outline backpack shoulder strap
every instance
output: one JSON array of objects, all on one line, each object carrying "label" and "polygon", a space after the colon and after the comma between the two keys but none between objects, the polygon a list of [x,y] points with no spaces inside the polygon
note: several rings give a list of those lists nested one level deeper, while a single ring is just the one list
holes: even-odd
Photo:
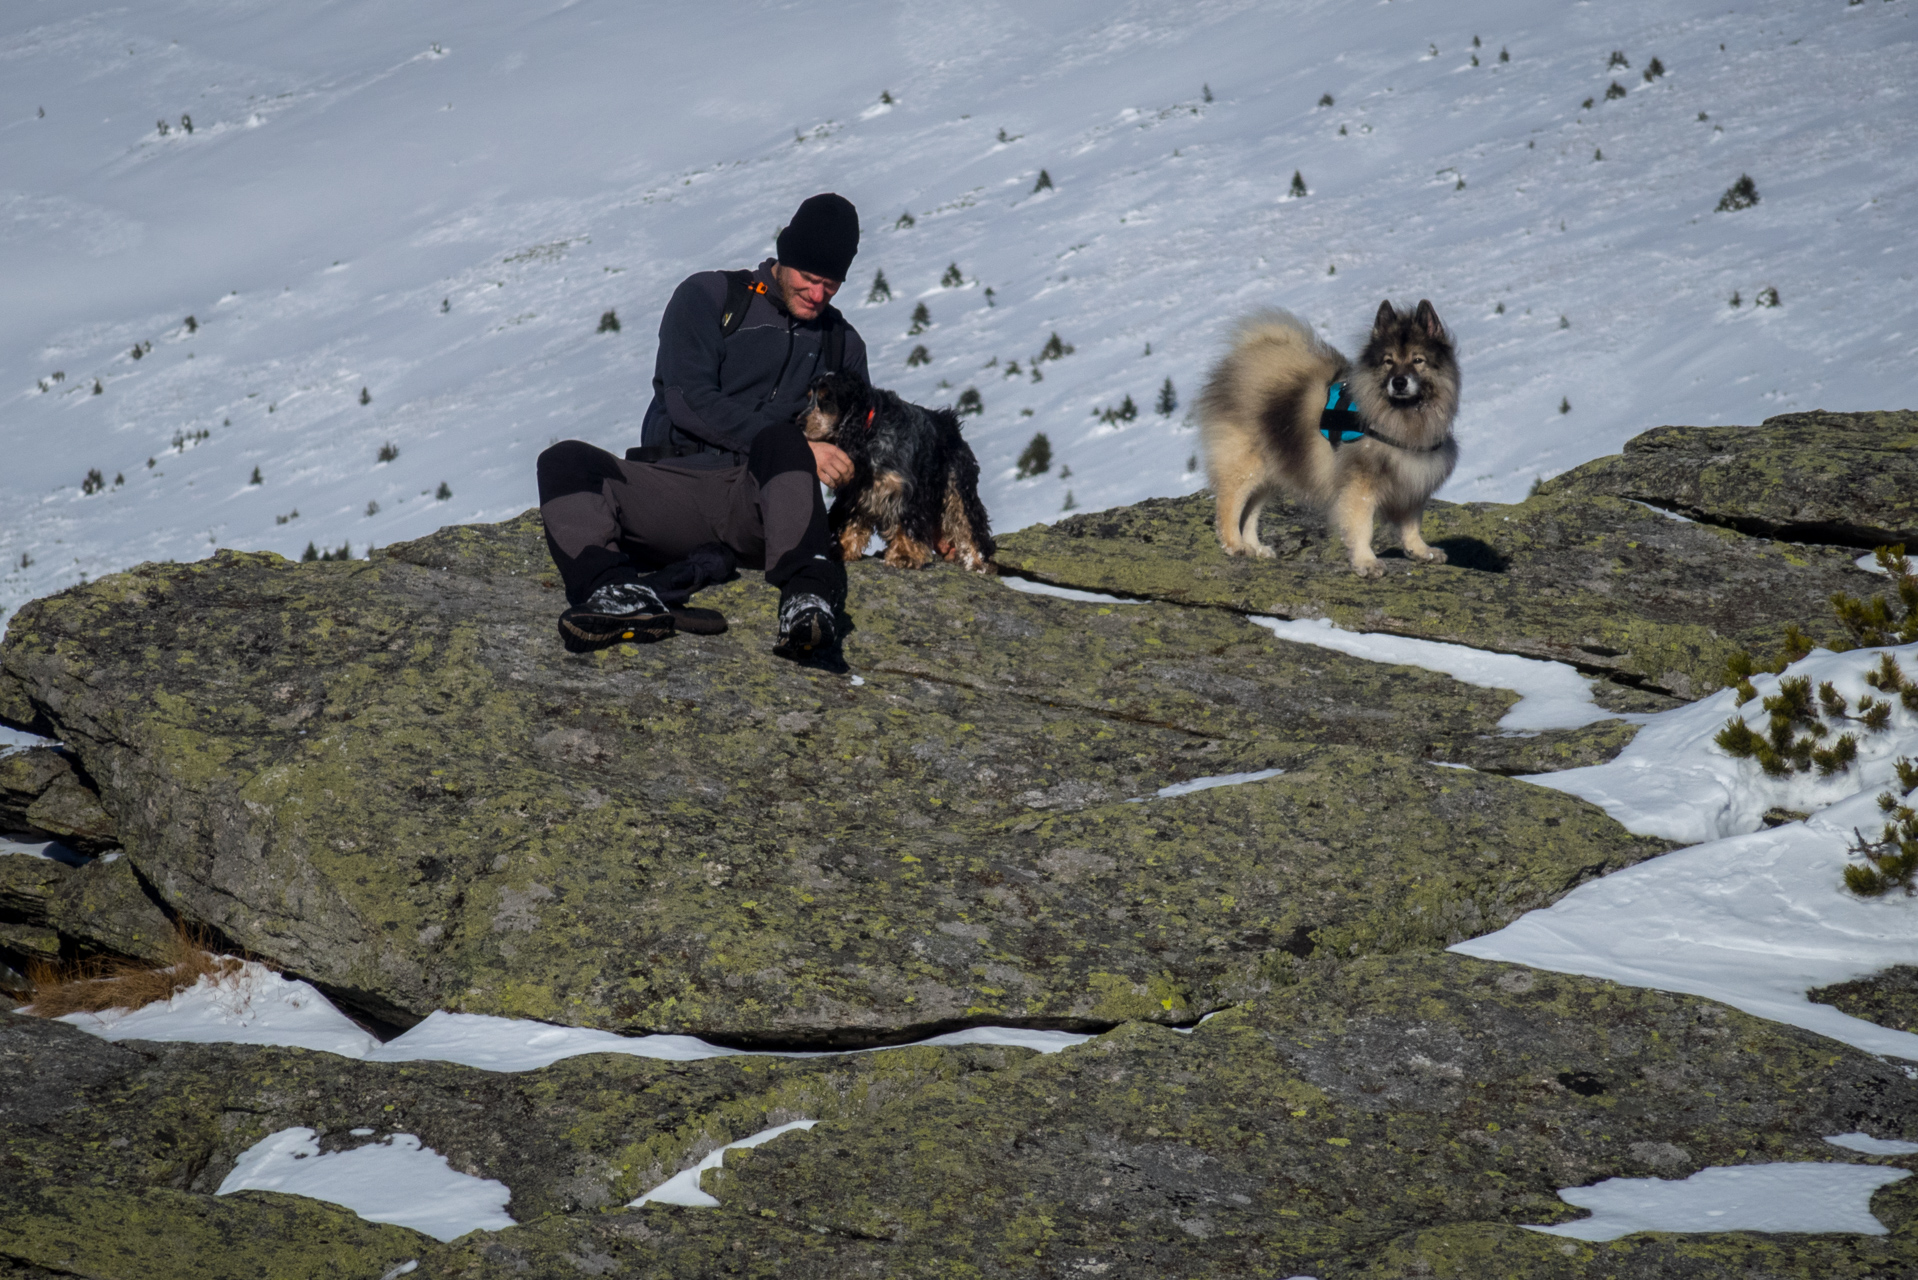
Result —
[{"label": "backpack shoulder strap", "polygon": [[824,317],[827,325],[822,362],[820,368],[824,371],[843,372],[846,322],[843,316],[828,304]]},{"label": "backpack shoulder strap", "polygon": [[753,272],[749,270],[724,271],[727,281],[727,293],[721,316],[721,328],[722,338],[732,336],[741,326],[749,308],[752,296],[766,293],[764,284],[753,281]]}]

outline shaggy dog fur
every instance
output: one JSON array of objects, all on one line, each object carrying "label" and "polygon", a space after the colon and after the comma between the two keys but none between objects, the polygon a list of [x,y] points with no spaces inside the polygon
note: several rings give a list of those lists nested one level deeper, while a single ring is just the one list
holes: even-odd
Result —
[{"label": "shaggy dog fur", "polygon": [[[1258,539],[1258,516],[1269,497],[1280,487],[1321,508],[1345,542],[1352,569],[1364,578],[1384,573],[1371,547],[1376,514],[1396,524],[1407,556],[1442,563],[1446,554],[1425,544],[1419,528],[1423,506],[1457,464],[1457,446],[1450,432],[1461,386],[1451,337],[1428,300],[1409,313],[1381,303],[1370,335],[1356,367],[1291,314],[1273,310],[1243,321],[1231,348],[1212,372],[1198,404],[1202,444],[1215,497],[1218,536],[1228,554],[1270,557],[1275,553]],[[1318,430],[1331,384],[1344,381],[1367,428],[1376,433],[1335,448]]]},{"label": "shaggy dog fur", "polygon": [[843,373],[823,374],[811,384],[809,405],[799,418],[807,439],[833,443],[848,454],[856,468],[852,482],[837,491],[828,519],[845,561],[861,559],[875,530],[886,542],[885,563],[917,569],[937,555],[975,572],[990,573],[995,548],[985,510],[978,496],[979,465],[961,433],[957,415],[950,409],[928,410]]}]

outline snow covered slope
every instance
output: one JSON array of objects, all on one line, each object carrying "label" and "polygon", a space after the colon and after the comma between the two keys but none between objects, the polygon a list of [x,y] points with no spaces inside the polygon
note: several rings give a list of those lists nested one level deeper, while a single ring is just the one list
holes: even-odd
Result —
[{"label": "snow covered slope", "polygon": [[[533,503],[532,459],[556,438],[631,444],[647,400],[658,308],[686,272],[756,262],[800,197],[834,188],[861,207],[866,240],[841,301],[872,345],[877,379],[927,403],[977,387],[985,412],[967,421],[998,528],[1199,486],[1186,410],[1231,321],[1254,306],[1286,305],[1349,345],[1383,297],[1431,297],[1458,333],[1465,363],[1464,460],[1446,497],[1507,498],[1660,422],[1747,422],[1794,408],[1910,407],[1918,330],[1910,245],[1918,225],[1918,19],[1910,0],[1532,4],[1471,0],[1131,3],[878,0],[685,6],[570,0],[411,3],[158,0],[134,8],[17,0],[0,12],[0,570],[0,617],[36,595],[149,558],[195,559],[216,546],[300,550],[388,543],[455,521],[502,518]],[[1054,470],[1020,482],[1013,461],[1036,429],[1052,439]],[[1713,212],[1741,173],[1756,181],[1756,207]],[[1055,331],[1072,354],[1032,366]],[[1163,417],[1154,402],[1168,377],[1181,404]],[[893,298],[865,305],[877,269]],[[1098,420],[1130,395],[1136,419]],[[907,333],[920,300],[932,324]]]}]

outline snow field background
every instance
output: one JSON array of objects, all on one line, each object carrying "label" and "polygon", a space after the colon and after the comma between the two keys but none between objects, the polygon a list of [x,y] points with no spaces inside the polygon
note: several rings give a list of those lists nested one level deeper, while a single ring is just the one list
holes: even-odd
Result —
[{"label": "snow field background", "polygon": [[[163,0],[133,9],[18,0],[0,21],[0,267],[10,305],[0,312],[0,615],[55,589],[148,559],[195,559],[216,547],[365,550],[454,522],[503,518],[534,504],[533,457],[561,437],[631,444],[647,401],[658,312],[674,283],[693,270],[757,262],[800,197],[835,188],[861,207],[864,244],[840,301],[871,344],[876,379],[929,404],[976,386],[986,408],[967,422],[996,528],[1201,486],[1186,412],[1232,321],[1255,306],[1286,305],[1350,350],[1380,299],[1431,297],[1458,333],[1464,363],[1463,462],[1445,497],[1506,499],[1661,422],[1753,422],[1780,410],[1908,406],[1914,330],[1914,8],[1905,0],[1523,6],[1508,0],[1157,4],[879,2],[673,6],[580,1],[276,5]],[[1051,473],[1015,481],[1014,458],[1037,429],[1055,446]],[[1763,195],[1755,209],[1714,214],[1719,195],[1744,172]],[[1030,371],[1051,332],[1075,349]],[[1181,407],[1161,417],[1154,400],[1169,376]],[[879,269],[894,298],[864,303]],[[1129,395],[1136,419],[1100,422]],[[922,300],[932,326],[906,332]],[[108,487],[81,494],[90,467]],[[623,329],[594,332],[607,308]]]}]

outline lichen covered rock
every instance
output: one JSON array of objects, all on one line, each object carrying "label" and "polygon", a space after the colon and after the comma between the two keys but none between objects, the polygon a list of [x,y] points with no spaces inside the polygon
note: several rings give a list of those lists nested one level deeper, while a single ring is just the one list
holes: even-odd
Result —
[{"label": "lichen covered rock", "polygon": [[1622,453],[1588,462],[1546,483],[1544,492],[1557,495],[1608,495],[1634,500],[1755,535],[1866,548],[1902,542],[1918,550],[1918,412],[1909,410],[1850,413],[1812,412],[1774,416],[1757,427],[1661,426],[1629,440]]},{"label": "lichen covered rock", "polygon": [[[1132,1017],[1183,1023],[1315,964],[1366,953],[1430,950],[1497,928],[1590,878],[1662,850],[1576,798],[1491,775],[1432,767],[1425,758],[1518,769],[1602,759],[1630,736],[1622,725],[1540,739],[1505,739],[1494,728],[1513,695],[1284,643],[1224,611],[1082,604],[1019,594],[969,574],[854,565],[852,655],[864,682],[793,667],[769,656],[774,593],[747,580],[702,597],[733,619],[729,634],[570,656],[553,639],[556,592],[534,517],[487,529],[456,529],[365,562],[293,564],[274,556],[225,554],[195,565],[148,565],[30,605],[13,619],[0,655],[0,716],[56,729],[97,781],[137,871],[169,907],[373,1018],[403,1026],[437,1007],[759,1042],[870,1044],[985,1020],[1096,1029]],[[1201,776],[1279,768],[1273,781],[1161,800],[1159,788]]]},{"label": "lichen covered rock", "polygon": [[1420,637],[1567,663],[1623,682],[1690,699],[1722,686],[1726,657],[1740,648],[1772,650],[1789,622],[1802,625],[1815,640],[1843,637],[1827,602],[1835,591],[1866,594],[1883,583],[1852,563],[1856,552],[1767,542],[1710,526],[1676,521],[1619,497],[1538,495],[1518,505],[1432,503],[1425,512],[1424,537],[1451,557],[1446,565],[1426,565],[1388,554],[1384,579],[1360,579],[1348,569],[1341,545],[1318,516],[1277,502],[1267,509],[1260,528],[1276,559],[1228,558],[1217,544],[1211,495],[1203,494],[1076,516],[1002,538],[998,563],[1020,573],[1059,585],[1286,618],[1326,618],[1347,629]]},{"label": "lichen covered rock", "polygon": [[[1918,1138],[1918,1085],[1892,1063],[1701,1000],[1445,954],[1368,959],[1302,978],[1185,1033],[1137,1021],[1054,1056],[1007,1048],[913,1048],[795,1060],[754,1057],[671,1063],[595,1054],[526,1073],[494,1073],[435,1063],[369,1064],[301,1051],[232,1046],[104,1044],[64,1026],[0,1017],[0,1260],[102,1276],[175,1275],[140,1268],[156,1223],[178,1218],[222,1265],[334,1231],[340,1244],[441,1277],[585,1274],[644,1277],[1158,1275],[1356,1280],[1411,1275],[1553,1277],[1894,1276],[1918,1267],[1918,1179],[1886,1186],[1872,1201],[1890,1236],[1639,1235],[1602,1245],[1541,1236],[1521,1228],[1580,1217],[1555,1192],[1609,1177],[1683,1178],[1704,1167],[1807,1159],[1911,1167],[1917,1160],[1860,1156],[1823,1142],[1828,1133]],[[324,1152],[411,1132],[462,1172],[505,1182],[518,1226],[439,1244],[399,1228],[372,1228],[290,1197],[208,1195],[252,1142],[292,1124],[315,1129]],[[725,1142],[800,1117],[818,1125],[728,1157],[701,1181],[719,1209],[622,1208],[635,1194]]]}]

